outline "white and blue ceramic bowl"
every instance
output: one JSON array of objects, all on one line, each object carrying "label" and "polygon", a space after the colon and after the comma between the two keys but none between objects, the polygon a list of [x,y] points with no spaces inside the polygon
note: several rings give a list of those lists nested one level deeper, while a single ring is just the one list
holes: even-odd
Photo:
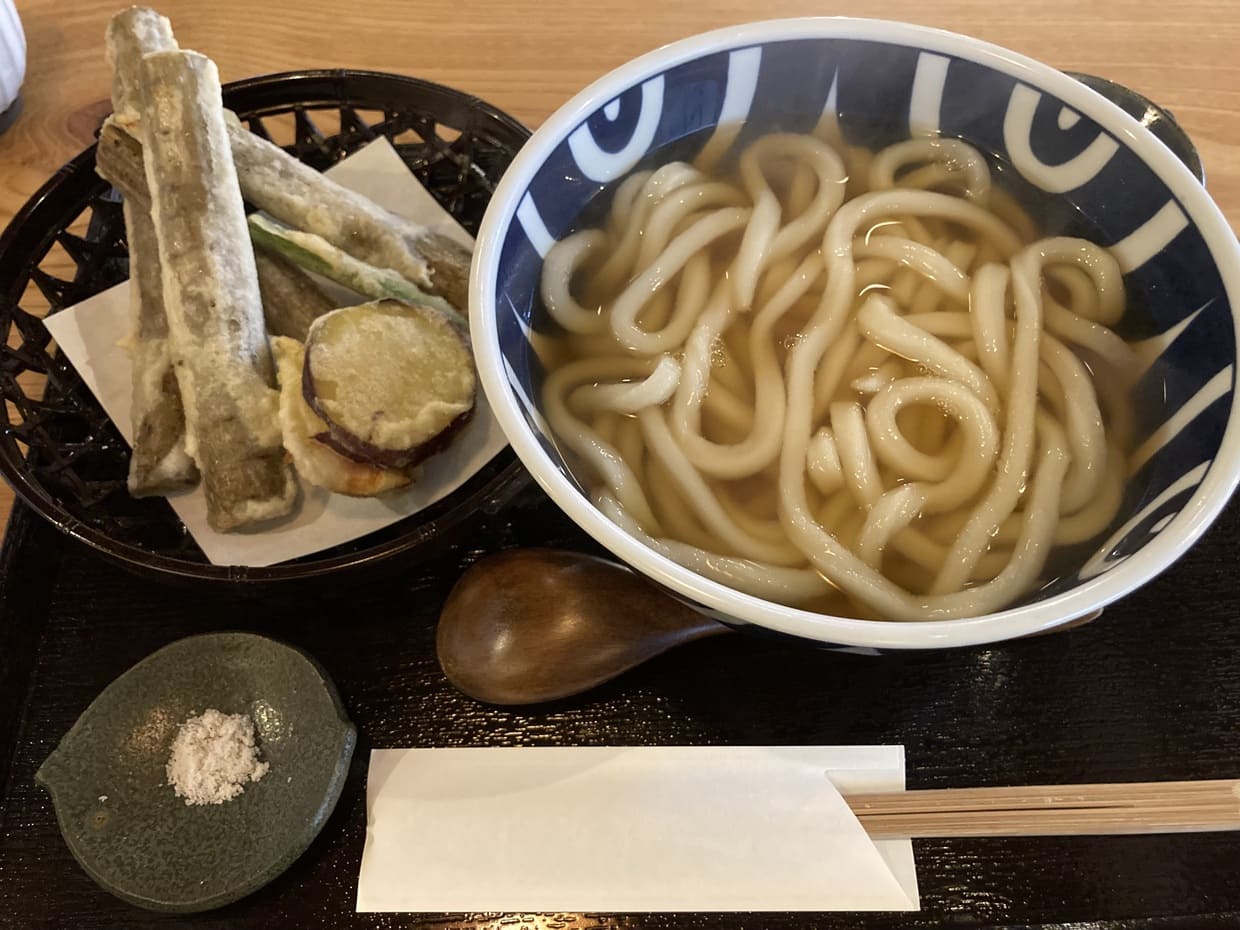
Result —
[{"label": "white and blue ceramic bowl", "polygon": [[[1240,248],[1224,217],[1192,175],[1141,124],[1075,80],[1046,66],[986,43],[931,29],[880,21],[823,18],[766,22],[722,30],[668,45],[607,74],[558,110],[524,146],[495,193],[478,238],[471,291],[473,341],[483,387],[514,449],[544,489],[571,518],[624,562],[728,623],[753,625],[826,643],[881,648],[939,647],[992,642],[1053,628],[1114,601],[1162,571],[1195,541],[1226,504],[1240,473],[1240,418],[1235,401]],[[1132,310],[1118,329],[1129,339],[1161,338],[1161,357],[1138,385],[1135,401],[1144,425],[1123,510],[1105,541],[1076,568],[1015,607],[981,617],[935,622],[877,622],[820,615],[763,601],[708,580],[655,553],[597,512],[568,468],[536,405],[544,372],[528,341],[531,329],[547,326],[536,299],[542,257],[553,242],[576,229],[583,211],[602,189],[658,151],[691,158],[720,124],[744,123],[738,144],[769,130],[811,130],[825,113],[837,112],[848,141],[876,145],[907,138],[911,129],[936,129],[1000,155],[1015,167],[1008,175],[1024,196],[1056,202],[1067,231],[1082,223],[1114,250],[1124,270]]]}]

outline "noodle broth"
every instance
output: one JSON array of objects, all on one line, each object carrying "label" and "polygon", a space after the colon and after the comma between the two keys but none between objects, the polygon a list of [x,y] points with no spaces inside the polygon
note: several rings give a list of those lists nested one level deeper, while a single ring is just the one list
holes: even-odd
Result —
[{"label": "noodle broth", "polygon": [[1120,269],[1108,251],[1093,243],[1063,198],[1032,202],[1006,165],[956,139],[914,139],[871,151],[807,135],[774,132],[748,143],[736,161],[720,167],[704,152],[695,165],[659,158],[602,193],[574,232],[545,257],[541,292],[550,335],[535,339],[547,373],[540,404],[572,468],[604,514],[655,550],[714,580],[766,599],[827,614],[880,619],[932,619],[980,615],[1011,605],[1055,578],[1057,561],[1072,559],[1111,525],[1121,507],[1133,425],[1129,388],[1139,364],[1117,327],[1130,326]]}]

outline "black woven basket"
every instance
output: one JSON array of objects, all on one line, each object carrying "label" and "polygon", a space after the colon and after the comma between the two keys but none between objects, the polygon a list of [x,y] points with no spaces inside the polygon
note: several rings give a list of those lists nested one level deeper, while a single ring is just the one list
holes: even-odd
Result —
[{"label": "black woven basket", "polygon": [[[512,451],[505,449],[456,492],[429,508],[359,540],[280,565],[262,568],[210,565],[164,498],[133,499],[126,490],[129,447],[71,365],[55,350],[41,319],[128,278],[128,258],[119,196],[94,173],[95,151],[93,146],[68,163],[31,198],[0,237],[0,324],[5,338],[0,346],[0,388],[6,401],[0,438],[0,471],[26,503],[64,531],[135,571],[164,578],[225,580],[241,584],[302,580],[403,555],[412,557],[469,523],[479,513],[494,513],[529,480]],[[470,232],[475,235],[496,183],[530,133],[520,123],[485,102],[452,89],[406,77],[375,72],[335,70],[276,74],[233,83],[224,87],[224,102],[257,132],[321,171],[370,141],[386,135],[418,181]]]}]

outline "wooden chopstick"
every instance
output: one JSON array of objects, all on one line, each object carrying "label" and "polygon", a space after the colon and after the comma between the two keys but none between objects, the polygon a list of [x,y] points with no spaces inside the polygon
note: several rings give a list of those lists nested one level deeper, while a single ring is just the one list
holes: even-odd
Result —
[{"label": "wooden chopstick", "polygon": [[845,795],[845,799],[872,838],[928,837],[1119,834],[1240,830],[1240,780],[1227,779],[1180,782],[1156,782],[925,790]]},{"label": "wooden chopstick", "polygon": [[1224,779],[1176,782],[1154,782],[964,788],[847,794],[849,805],[856,813],[877,814],[934,811],[968,811],[1076,807],[1127,806],[1149,802],[1159,803],[1198,802],[1202,800],[1228,802],[1240,805],[1240,780]]}]

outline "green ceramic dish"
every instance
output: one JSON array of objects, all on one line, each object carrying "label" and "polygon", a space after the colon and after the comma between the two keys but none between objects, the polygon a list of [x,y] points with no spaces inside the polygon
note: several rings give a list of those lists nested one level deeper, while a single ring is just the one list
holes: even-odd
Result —
[{"label": "green ceramic dish", "polygon": [[[185,912],[206,910],[227,904],[263,886],[295,861],[321,829],[341,794],[357,736],[335,689],[319,665],[302,652],[262,636],[243,633],[217,633],[182,639],[147,657],[107,687],[86,710],[36,774],[36,781],[50,793],[65,840],[81,866],[105,889],[130,902],[154,910]],[[248,713],[254,719],[262,759],[270,763],[269,773],[234,800],[219,805],[187,806],[166,783],[165,766],[179,724],[211,707],[226,713]]]}]

